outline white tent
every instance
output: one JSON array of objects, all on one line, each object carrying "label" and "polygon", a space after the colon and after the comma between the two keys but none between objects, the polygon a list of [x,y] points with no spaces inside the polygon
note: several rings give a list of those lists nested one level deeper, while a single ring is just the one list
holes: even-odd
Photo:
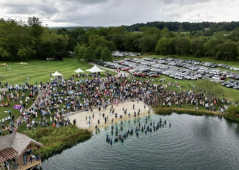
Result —
[{"label": "white tent", "polygon": [[85,72],[79,68],[80,69],[75,70],[76,74],[77,73]]},{"label": "white tent", "polygon": [[100,69],[95,65],[93,65],[95,66],[90,69],[89,69],[85,71],[93,72],[91,73],[96,72],[101,72],[105,71]]},{"label": "white tent", "polygon": [[55,77],[58,76],[63,76],[63,75],[56,71],[56,72],[51,75]]}]

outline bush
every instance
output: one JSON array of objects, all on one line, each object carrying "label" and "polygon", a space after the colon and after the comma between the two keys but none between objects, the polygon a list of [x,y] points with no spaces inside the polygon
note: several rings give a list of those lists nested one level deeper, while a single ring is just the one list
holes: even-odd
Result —
[{"label": "bush", "polygon": [[239,105],[236,106],[232,105],[228,107],[227,112],[225,116],[225,118],[229,120],[234,122],[238,122],[239,124]]},{"label": "bush", "polygon": [[48,127],[35,130],[31,130],[25,133],[28,135],[28,136],[41,143],[46,147],[42,148],[41,149],[41,155],[42,159],[46,159],[57,153],[61,152],[65,149],[73,146],[80,142],[82,142],[90,138],[92,133],[87,130],[78,129],[76,126],[70,125],[72,126],[58,128]]},{"label": "bush", "polygon": [[227,112],[229,114],[238,114],[239,116],[239,105],[236,106],[232,105],[228,107]]}]

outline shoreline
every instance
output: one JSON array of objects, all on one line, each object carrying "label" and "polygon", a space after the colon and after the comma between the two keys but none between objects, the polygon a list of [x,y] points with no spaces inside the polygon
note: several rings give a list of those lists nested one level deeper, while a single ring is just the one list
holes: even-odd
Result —
[{"label": "shoreline", "polygon": [[202,110],[198,110],[183,108],[172,107],[170,108],[154,108],[154,110],[156,113],[157,114],[168,114],[170,112],[175,112],[180,114],[181,113],[189,114],[200,115],[211,115],[224,116],[227,114],[225,113],[221,113],[218,111],[214,111]]},{"label": "shoreline", "polygon": [[[135,101],[128,101],[122,102],[116,105],[117,104],[110,105],[105,109],[101,109],[101,111],[98,110],[98,108],[94,108],[92,112],[90,111],[81,111],[75,112],[75,113],[68,116],[66,115],[64,119],[69,118],[72,123],[74,119],[76,119],[76,126],[80,129],[86,129],[92,132],[95,131],[95,124],[99,128],[105,127],[110,125],[112,124],[112,120],[113,118],[113,123],[131,119],[131,118],[135,118],[149,115],[148,111],[149,107],[145,104],[141,101],[138,102],[134,100]],[[112,113],[110,116],[110,109],[112,105],[115,110],[115,114],[116,112],[118,115],[116,119]],[[105,124],[105,121],[102,115],[104,112],[106,117],[108,116],[107,122]],[[152,109],[150,109],[150,114],[155,114],[155,111]],[[91,116],[91,123],[89,127],[89,124],[89,116]],[[126,109],[127,109],[127,113],[125,114],[124,115],[123,106],[125,110]],[[138,109],[140,109],[140,113],[138,117],[138,114]],[[92,116],[94,112],[95,117],[93,119]],[[134,112],[136,112],[136,117],[134,117]],[[98,120],[100,120],[100,124],[98,126]],[[135,109],[133,109],[133,104],[135,105]],[[147,107],[145,108],[144,109],[144,104]],[[128,113],[130,113],[130,117],[129,118]],[[122,115],[122,118],[120,118],[120,115]],[[87,122],[86,119],[86,115],[87,117]],[[101,116],[99,115],[101,112]]]},{"label": "shoreline", "polygon": [[[119,122],[130,119],[149,115],[148,112],[149,108],[146,104],[141,101],[137,102],[136,100],[133,101],[129,100],[131,101],[126,101],[118,103],[117,105],[115,104],[108,105],[107,109],[102,109],[102,106],[100,112],[96,106],[91,113],[91,111],[78,111],[73,113],[69,115],[65,115],[64,119],[69,118],[72,123],[75,118],[76,120],[76,126],[80,129],[85,129],[90,131],[94,133],[96,124],[98,128],[106,127],[112,124],[112,120],[113,118],[113,123]],[[204,116],[202,115],[218,116],[222,116],[227,120],[239,123],[239,121],[236,120],[232,118],[226,113],[222,113],[218,111],[198,110],[183,108],[172,107],[168,108],[168,107],[164,108],[158,107],[159,108],[154,108],[150,109],[150,114],[169,115],[173,113],[184,114],[193,115]],[[112,113],[110,117],[110,109],[113,105],[114,110],[115,108],[115,113],[119,114],[118,115],[116,119]],[[105,124],[105,121],[102,116],[104,112],[106,117],[108,116],[107,122]],[[127,113],[125,116],[123,109],[127,109]],[[91,116],[91,122],[89,127],[89,125],[89,116]],[[138,109],[140,109],[140,113],[138,116]],[[133,109],[133,104],[135,104],[135,109]],[[136,112],[136,117],[134,117],[134,112]],[[92,116],[94,112],[94,118],[93,120]],[[98,124],[98,120],[100,120],[100,124]],[[145,104],[146,108],[144,110],[144,106]],[[128,113],[130,113],[130,117],[129,118]],[[99,113],[101,113],[101,116],[99,116]],[[120,115],[122,115],[122,118],[120,118]],[[86,115],[87,117],[87,122],[86,119]]]}]

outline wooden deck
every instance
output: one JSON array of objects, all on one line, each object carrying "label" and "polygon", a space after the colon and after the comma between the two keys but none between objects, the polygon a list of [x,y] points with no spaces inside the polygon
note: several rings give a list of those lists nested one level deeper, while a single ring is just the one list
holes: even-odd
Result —
[{"label": "wooden deck", "polygon": [[24,165],[23,165],[21,170],[26,170],[33,167],[38,166],[36,165],[41,164],[41,163],[40,159],[39,161],[34,161],[31,163]]}]

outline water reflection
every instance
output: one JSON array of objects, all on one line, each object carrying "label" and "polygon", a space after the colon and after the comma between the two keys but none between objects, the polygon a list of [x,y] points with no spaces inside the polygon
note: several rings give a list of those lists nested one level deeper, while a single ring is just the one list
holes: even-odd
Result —
[{"label": "water reflection", "polygon": [[[189,170],[196,169],[225,170],[229,169],[236,170],[238,166],[239,147],[238,143],[239,135],[239,125],[225,120],[224,118],[207,116],[196,116],[172,114],[167,116],[151,115],[146,117],[134,118],[130,120],[124,120],[122,128],[121,130],[120,123],[114,123],[114,130],[111,134],[111,125],[105,128],[101,128],[101,132],[93,135],[91,139],[72,148],[64,151],[59,155],[54,156],[43,162],[43,170],[88,169],[142,169]],[[139,125],[139,121],[141,125],[147,125],[151,122],[159,122],[160,117],[168,122],[172,122],[171,129],[168,124],[155,131],[146,133],[140,132],[137,137],[135,133],[127,137],[124,142],[113,142],[112,145],[106,142],[106,133],[115,136],[115,128],[117,125],[121,133],[129,129],[134,128]],[[144,120],[147,118],[147,122]]]}]

